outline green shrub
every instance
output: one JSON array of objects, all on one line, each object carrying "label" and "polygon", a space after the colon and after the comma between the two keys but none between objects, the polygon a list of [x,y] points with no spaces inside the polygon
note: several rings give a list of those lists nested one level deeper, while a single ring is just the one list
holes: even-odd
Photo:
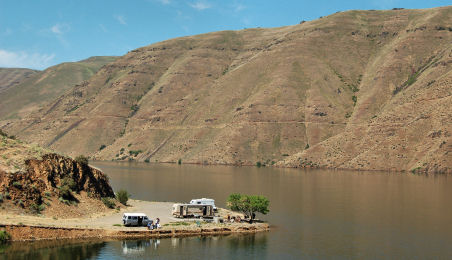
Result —
[{"label": "green shrub", "polygon": [[1,230],[0,233],[0,244],[3,244],[9,241],[11,238],[10,234],[4,230]]},{"label": "green shrub", "polygon": [[354,94],[354,96],[352,96],[352,101],[354,102],[354,106],[355,106],[357,102],[357,98]]},{"label": "green shrub", "polygon": [[135,112],[138,111],[139,107],[137,104],[133,104],[135,105],[132,105],[130,109]]},{"label": "green shrub", "polygon": [[130,196],[130,195],[126,190],[122,189],[120,190],[116,193],[116,197],[119,202],[124,205],[127,205],[127,202]]},{"label": "green shrub", "polygon": [[59,188],[59,197],[66,200],[71,200],[73,197],[71,190],[68,185],[64,185],[60,187]]},{"label": "green shrub", "polygon": [[351,112],[348,112],[345,114],[345,118],[350,118],[351,116]]},{"label": "green shrub", "polygon": [[59,201],[62,203],[69,205],[72,203],[70,201],[65,199],[61,197],[59,197]]},{"label": "green shrub", "polygon": [[101,199],[105,206],[107,206],[109,208],[114,209],[115,207],[115,203],[112,198],[106,197],[104,197]]},{"label": "green shrub", "polygon": [[22,184],[20,182],[16,181],[14,183],[13,181],[13,185],[12,183],[13,187],[14,187],[18,189],[21,189],[22,188]]},{"label": "green shrub", "polygon": [[102,144],[99,149],[100,150],[102,150],[106,148],[106,145],[104,144]]},{"label": "green shrub", "polygon": [[257,167],[261,167],[262,165],[262,164],[259,160],[256,164]]},{"label": "green shrub", "polygon": [[77,185],[73,178],[72,178],[68,176],[65,177],[61,180],[62,186],[67,186],[73,191],[75,191],[77,187]]},{"label": "green shrub", "polygon": [[34,213],[40,213],[45,209],[45,205],[42,204],[38,205],[34,203],[34,204],[31,205],[30,208]]},{"label": "green shrub", "polygon": [[51,192],[47,191],[45,191],[44,194],[46,197],[50,197],[51,196]]},{"label": "green shrub", "polygon": [[0,203],[2,203],[4,199],[3,198],[3,194],[0,194]]},{"label": "green shrub", "polygon": [[182,161],[180,158],[178,161],[179,166],[180,164],[181,166]]},{"label": "green shrub", "polygon": [[88,158],[87,157],[83,155],[80,155],[76,157],[75,160],[75,161],[83,166],[87,166],[89,162]]},{"label": "green shrub", "polygon": [[4,198],[7,199],[11,199],[9,192],[5,192],[4,194]]},{"label": "green shrub", "polygon": [[148,158],[144,160],[145,163],[149,163],[150,161],[150,159]]},{"label": "green shrub", "polygon": [[305,151],[306,149],[310,149],[308,148],[310,147],[308,143],[307,143],[305,147]]},{"label": "green shrub", "polygon": [[133,150],[129,151],[129,154],[135,156],[139,155],[137,154],[144,152],[141,150]]}]

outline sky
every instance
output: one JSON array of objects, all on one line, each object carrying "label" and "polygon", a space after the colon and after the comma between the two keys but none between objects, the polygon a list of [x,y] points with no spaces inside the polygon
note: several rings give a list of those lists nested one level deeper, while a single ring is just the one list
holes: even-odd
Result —
[{"label": "sky", "polygon": [[340,11],[352,10],[389,9],[396,7],[411,8],[427,8],[450,5],[450,0],[348,0],[338,1],[316,0],[282,0],[276,1],[254,0],[84,0],[0,0],[0,67],[20,67],[42,69],[64,62],[82,60],[92,56],[115,55],[123,55],[131,50],[157,42],[177,37],[223,30],[236,30],[259,27],[276,27],[296,24],[303,20],[309,21]]}]

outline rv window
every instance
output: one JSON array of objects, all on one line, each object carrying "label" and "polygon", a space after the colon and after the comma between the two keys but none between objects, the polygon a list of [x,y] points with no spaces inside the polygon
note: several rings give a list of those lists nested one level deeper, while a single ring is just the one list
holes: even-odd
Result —
[{"label": "rv window", "polygon": [[126,217],[129,219],[131,219],[131,216]]},{"label": "rv window", "polygon": [[138,217],[136,216],[134,216],[133,219],[138,219]]},{"label": "rv window", "polygon": [[197,204],[201,204],[200,200],[199,202],[198,200]]}]

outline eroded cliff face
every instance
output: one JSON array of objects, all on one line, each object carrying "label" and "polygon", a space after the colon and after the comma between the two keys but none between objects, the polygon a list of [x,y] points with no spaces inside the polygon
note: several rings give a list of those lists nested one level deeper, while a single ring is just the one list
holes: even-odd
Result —
[{"label": "eroded cliff face", "polygon": [[45,198],[58,196],[60,187],[63,186],[63,180],[67,181],[69,179],[73,181],[71,188],[72,192],[78,193],[83,192],[89,193],[89,197],[99,199],[103,197],[114,197],[114,193],[105,174],[98,170],[67,157],[56,154],[47,154],[42,156],[42,160],[36,159],[29,159],[25,161],[26,171],[13,173],[0,172],[0,192],[4,194],[8,194],[10,200],[19,205],[25,208],[34,204],[41,205]]}]

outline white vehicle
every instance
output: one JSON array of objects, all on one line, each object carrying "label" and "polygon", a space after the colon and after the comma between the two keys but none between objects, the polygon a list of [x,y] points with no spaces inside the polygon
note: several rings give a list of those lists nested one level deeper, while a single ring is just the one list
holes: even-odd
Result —
[{"label": "white vehicle", "polygon": [[217,206],[216,208],[214,199],[202,198],[200,199],[192,199],[190,202],[190,204],[199,205],[210,205],[212,206],[214,211],[217,211]]},{"label": "white vehicle", "polygon": [[122,218],[124,226],[147,226],[147,225],[150,221],[146,214],[142,213],[124,213]]}]

